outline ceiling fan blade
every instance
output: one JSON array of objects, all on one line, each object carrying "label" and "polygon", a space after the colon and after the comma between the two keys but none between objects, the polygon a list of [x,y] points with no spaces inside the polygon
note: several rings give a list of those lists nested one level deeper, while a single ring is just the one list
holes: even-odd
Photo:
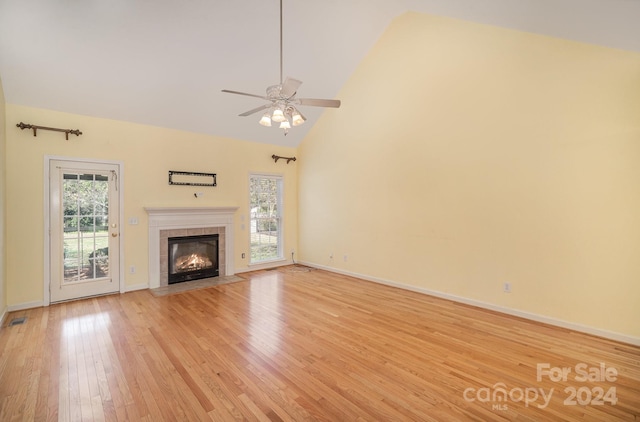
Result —
[{"label": "ceiling fan blade", "polygon": [[260,111],[267,109],[272,105],[268,104],[253,109],[238,115],[245,117]]},{"label": "ceiling fan blade", "polygon": [[301,99],[297,99],[300,105],[311,106],[324,107],[328,107],[339,108],[341,104],[341,100],[321,99],[317,99],[303,98]]},{"label": "ceiling fan blade", "polygon": [[293,96],[296,92],[299,87],[303,82],[289,77],[287,77],[282,84],[282,87],[280,92],[281,96],[285,98],[289,98]]},{"label": "ceiling fan blade", "polygon": [[222,92],[234,94],[247,96],[259,98],[264,99],[268,99],[268,98],[264,96],[247,93],[236,91],[223,89]]}]

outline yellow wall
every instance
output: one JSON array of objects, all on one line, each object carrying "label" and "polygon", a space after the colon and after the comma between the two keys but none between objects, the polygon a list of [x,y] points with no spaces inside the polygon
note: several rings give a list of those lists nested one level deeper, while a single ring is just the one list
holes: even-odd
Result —
[{"label": "yellow wall", "polygon": [[[271,154],[287,156],[296,154],[294,149],[216,137],[180,131],[7,104],[6,109],[7,129],[7,209],[7,301],[10,306],[18,306],[43,300],[44,159],[45,155],[124,161],[124,245],[126,276],[126,285],[138,287],[148,282],[148,219],[143,207],[180,206],[240,206],[235,218],[235,256],[236,270],[246,269],[248,261],[240,256],[249,249],[248,223],[241,231],[241,215],[248,219],[248,178],[250,172],[282,174],[284,178],[285,214],[287,218],[284,229],[284,250],[297,249],[297,166],[273,162]],[[217,173],[217,187],[168,186],[168,170],[173,170]],[[67,142],[63,133],[40,131],[35,138],[29,130],[22,131],[14,125],[20,121],[44,126],[79,129],[84,133],[78,137],[71,135]],[[131,216],[139,219],[139,225],[126,225]],[[137,274],[128,274],[129,266],[136,266]],[[195,199],[195,191],[204,192],[204,197]]]},{"label": "yellow wall", "polygon": [[6,130],[5,107],[5,102],[3,88],[1,78],[0,81],[0,321],[1,323],[7,307],[6,294],[6,254],[5,229],[6,225],[5,218],[5,207],[6,201],[5,197],[6,187],[6,176],[5,172],[6,164]]},{"label": "yellow wall", "polygon": [[[339,93],[344,106],[337,112],[326,112],[299,148],[299,241],[301,261],[461,298],[640,339],[640,72],[640,54],[416,13],[406,13],[394,21]],[[512,293],[502,293],[504,282],[512,283]]]}]

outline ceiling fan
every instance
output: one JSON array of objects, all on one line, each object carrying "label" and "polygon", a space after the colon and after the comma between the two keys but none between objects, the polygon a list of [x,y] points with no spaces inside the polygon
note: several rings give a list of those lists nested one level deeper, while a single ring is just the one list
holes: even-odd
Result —
[{"label": "ceiling fan", "polygon": [[327,107],[338,108],[341,104],[340,100],[326,99],[296,98],[297,91],[302,82],[296,79],[288,77],[283,80],[283,47],[282,0],[280,0],[280,84],[267,87],[266,91],[266,95],[259,95],[237,91],[223,89],[222,92],[253,97],[259,98],[267,101],[267,104],[252,109],[238,115],[245,117],[261,111],[266,110],[259,123],[264,126],[272,127],[272,121],[280,124],[279,128],[284,129],[284,134],[286,135],[291,126],[298,126],[304,123],[307,118],[298,110],[298,106],[304,106]]}]

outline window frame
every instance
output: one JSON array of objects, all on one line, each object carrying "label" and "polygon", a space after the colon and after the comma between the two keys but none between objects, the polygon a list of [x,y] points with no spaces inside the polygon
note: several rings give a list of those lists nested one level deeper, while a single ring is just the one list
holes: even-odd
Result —
[{"label": "window frame", "polygon": [[[284,201],[284,176],[281,174],[250,172],[248,182],[248,197],[249,219],[249,228],[248,232],[249,240],[248,266],[253,266],[285,260],[284,251]],[[277,227],[277,256],[271,258],[255,261],[253,257],[251,240],[253,223],[254,219],[251,210],[252,204],[251,195],[252,197],[251,182],[254,178],[275,180],[277,184],[277,208],[278,212],[276,217]]]}]

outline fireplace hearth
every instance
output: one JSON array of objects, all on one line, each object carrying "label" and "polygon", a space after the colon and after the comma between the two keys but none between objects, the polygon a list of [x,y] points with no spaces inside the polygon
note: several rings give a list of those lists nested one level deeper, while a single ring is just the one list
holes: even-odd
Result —
[{"label": "fireplace hearth", "polygon": [[218,262],[219,248],[218,244],[219,234],[208,234],[206,235],[172,237],[168,237],[168,284],[197,280],[205,278],[215,277],[219,275],[219,267]]}]

